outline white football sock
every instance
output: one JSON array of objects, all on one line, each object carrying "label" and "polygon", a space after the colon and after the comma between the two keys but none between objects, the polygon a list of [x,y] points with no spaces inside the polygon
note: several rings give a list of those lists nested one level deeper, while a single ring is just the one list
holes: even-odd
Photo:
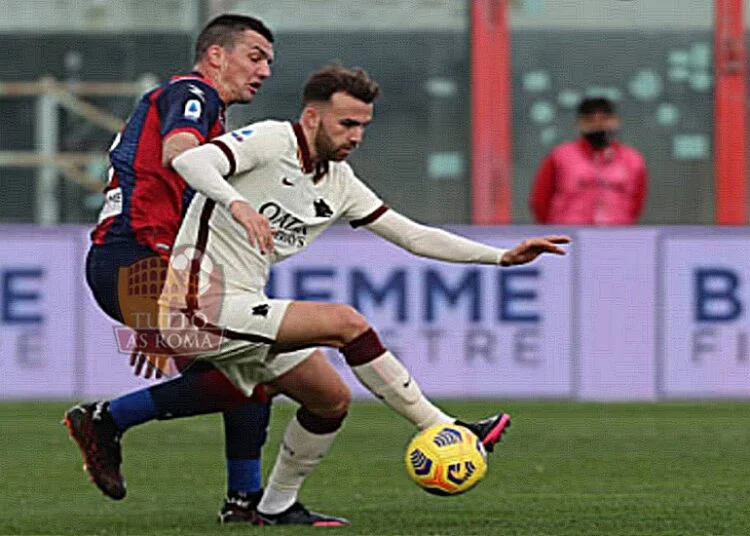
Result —
[{"label": "white football sock", "polygon": [[429,401],[422,393],[416,381],[401,363],[387,350],[384,354],[365,364],[352,367],[353,371],[362,384],[367,387],[370,391],[398,413],[414,424],[417,428],[421,430],[433,425],[443,423],[453,423],[455,419],[447,415]]},{"label": "white football sock", "polygon": [[267,483],[266,488],[257,508],[263,514],[278,514],[290,507],[297,499],[298,492],[305,478],[318,464],[334,441],[338,431],[326,434],[314,434],[303,428],[295,416],[289,423],[273,469]]}]

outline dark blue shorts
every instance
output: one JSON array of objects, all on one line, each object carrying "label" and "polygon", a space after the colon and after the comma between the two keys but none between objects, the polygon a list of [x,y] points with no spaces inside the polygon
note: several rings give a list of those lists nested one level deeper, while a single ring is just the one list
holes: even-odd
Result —
[{"label": "dark blue shorts", "polygon": [[118,278],[120,270],[128,268],[142,260],[153,257],[159,260],[159,255],[146,246],[136,243],[119,242],[110,244],[98,245],[92,245],[88,253],[86,261],[86,280],[98,305],[108,316],[120,322],[124,322],[118,295]]}]

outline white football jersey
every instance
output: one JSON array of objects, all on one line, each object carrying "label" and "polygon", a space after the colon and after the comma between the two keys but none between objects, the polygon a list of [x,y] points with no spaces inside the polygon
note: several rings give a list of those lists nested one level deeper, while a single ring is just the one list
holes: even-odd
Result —
[{"label": "white football jersey", "polygon": [[178,234],[173,251],[177,253],[191,247],[204,251],[210,260],[201,264],[201,280],[219,264],[223,272],[225,291],[260,291],[265,285],[272,265],[301,251],[339,218],[343,218],[355,227],[373,222],[387,210],[381,199],[360,180],[346,162],[329,162],[314,169],[311,163],[307,142],[299,125],[281,121],[263,121],[232,131],[211,141],[223,151],[230,163],[229,181],[255,210],[266,217],[276,232],[274,236],[275,252],[261,256],[257,247],[251,247],[244,228],[236,223],[227,209],[198,193],[191,204]]}]

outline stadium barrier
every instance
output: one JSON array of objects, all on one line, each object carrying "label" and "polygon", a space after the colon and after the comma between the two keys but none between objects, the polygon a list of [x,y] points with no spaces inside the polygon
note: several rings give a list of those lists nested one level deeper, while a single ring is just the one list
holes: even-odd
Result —
[{"label": "stadium barrier", "polygon": [[[268,291],[277,296],[348,302],[363,311],[431,397],[560,398],[587,400],[653,400],[683,398],[750,397],[750,317],[747,310],[750,303],[750,229],[744,228],[688,227],[589,228],[553,229],[570,234],[574,240],[567,258],[549,257],[531,265],[509,269],[446,264],[417,258],[367,233],[342,226],[333,228],[304,253],[275,267]],[[128,356],[118,353],[113,323],[98,310],[84,282],[83,267],[89,230],[79,227],[0,226],[0,398],[90,398],[115,394],[144,385],[146,380],[134,377],[127,364]],[[454,227],[458,233],[495,245],[511,245],[528,236],[551,232],[552,228],[520,227]],[[358,396],[367,396],[334,351],[330,357]]]}]

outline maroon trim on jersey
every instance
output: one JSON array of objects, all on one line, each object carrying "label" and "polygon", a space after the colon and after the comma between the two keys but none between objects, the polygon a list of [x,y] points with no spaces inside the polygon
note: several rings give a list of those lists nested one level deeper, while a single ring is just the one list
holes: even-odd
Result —
[{"label": "maroon trim on jersey", "polygon": [[229,171],[225,177],[233,176],[236,171],[236,160],[233,152],[227,144],[220,140],[211,140],[209,143],[213,144],[221,150],[227,159],[229,164]]},{"label": "maroon trim on jersey", "polygon": [[258,335],[239,332],[218,326],[204,321],[202,317],[194,315],[199,309],[198,295],[199,290],[200,257],[205,253],[209,231],[209,222],[216,204],[213,200],[207,199],[201,212],[197,241],[195,247],[199,254],[198,259],[193,259],[191,263],[186,301],[187,306],[183,311],[195,326],[202,330],[212,334],[226,337],[230,339],[258,343],[273,344],[277,341]]},{"label": "maroon trim on jersey", "polygon": [[292,124],[293,130],[297,140],[298,147],[297,156],[301,163],[303,172],[306,173],[315,173],[312,180],[316,183],[323,179],[329,171],[329,161],[313,163],[311,157],[308,143],[300,124],[296,122]]},{"label": "maroon trim on jersey", "polygon": [[296,122],[292,124],[293,130],[297,140],[298,148],[298,159],[301,161],[303,173],[311,173],[315,170],[312,162],[308,143],[305,137],[304,133],[300,124]]},{"label": "maroon trim on jersey", "polygon": [[199,226],[197,241],[195,247],[199,254],[198,258],[194,258],[191,262],[186,299],[186,303],[189,316],[199,309],[198,297],[199,293],[199,285],[200,259],[205,252],[208,238],[209,228],[209,221],[215,207],[215,200],[207,199],[201,212]]},{"label": "maroon trim on jersey", "polygon": [[355,220],[350,221],[350,225],[355,228],[371,224],[384,214],[389,208],[387,205],[383,204],[368,215],[362,218]]},{"label": "maroon trim on jersey", "polygon": [[272,345],[276,343],[275,339],[270,339],[262,336],[248,333],[239,332],[225,328],[221,328],[222,332],[225,337],[234,340],[242,340],[247,342],[262,343]]},{"label": "maroon trim on jersey", "polygon": [[262,343],[270,345],[275,344],[275,340],[258,335],[247,333],[238,332],[227,328],[222,328],[213,324],[205,322],[201,316],[195,316],[193,310],[187,309],[184,311],[193,325],[197,327],[201,330],[218,336],[222,336],[234,340],[242,340],[247,342]]},{"label": "maroon trim on jersey", "polygon": [[189,127],[182,127],[172,130],[164,137],[163,142],[164,143],[174,135],[185,132],[192,134],[198,139],[200,145],[205,142],[205,137],[197,129]]},{"label": "maroon trim on jersey", "polygon": [[329,170],[329,162],[325,161],[316,165],[315,175],[313,177],[313,183],[317,183],[321,180],[328,174]]}]

